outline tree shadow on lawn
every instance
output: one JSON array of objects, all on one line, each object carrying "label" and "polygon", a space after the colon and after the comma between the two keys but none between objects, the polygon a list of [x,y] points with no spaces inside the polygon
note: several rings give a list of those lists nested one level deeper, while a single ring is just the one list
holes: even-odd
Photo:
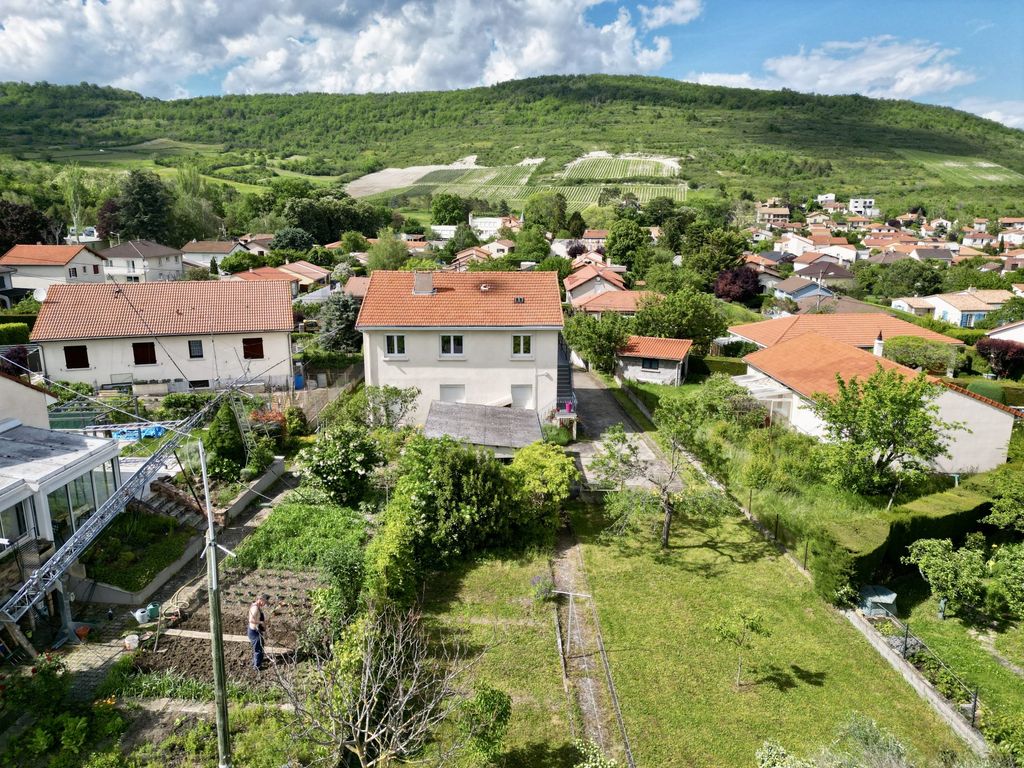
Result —
[{"label": "tree shadow on lawn", "polygon": [[534,742],[507,751],[498,759],[497,764],[500,768],[538,768],[542,765],[546,768],[571,768],[576,765],[579,758],[577,750],[571,744],[566,744],[555,746],[540,742]]},{"label": "tree shadow on lawn", "polygon": [[801,684],[810,685],[818,687],[824,685],[827,673],[807,670],[795,664],[791,664],[788,670],[781,666],[774,664],[769,664],[758,669],[758,676],[752,683],[756,685],[768,685],[774,687],[779,691],[785,693],[797,687]]}]

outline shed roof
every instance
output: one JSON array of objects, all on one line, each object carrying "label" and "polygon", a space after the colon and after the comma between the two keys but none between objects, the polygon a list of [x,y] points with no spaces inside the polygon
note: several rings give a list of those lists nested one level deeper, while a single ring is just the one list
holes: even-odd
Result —
[{"label": "shed roof", "polygon": [[669,339],[634,335],[629,337],[625,345],[617,350],[617,355],[623,357],[647,358],[665,360],[683,361],[687,357],[692,346],[692,340],[686,339]]},{"label": "shed roof", "polygon": [[462,403],[432,401],[424,428],[424,436],[431,438],[448,436],[465,443],[509,449],[517,449],[541,440],[542,434],[539,416],[536,410]]}]

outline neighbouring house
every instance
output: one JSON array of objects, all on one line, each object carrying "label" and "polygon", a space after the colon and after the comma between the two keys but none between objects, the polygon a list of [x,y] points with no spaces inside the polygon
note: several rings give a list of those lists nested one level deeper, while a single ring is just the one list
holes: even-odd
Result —
[{"label": "neighbouring house", "polygon": [[571,367],[561,334],[563,319],[557,272],[419,272],[374,270],[355,326],[363,335],[365,382],[369,386],[417,387],[421,391],[410,417],[413,424],[424,424],[432,401],[524,408],[538,411],[543,421],[563,410],[575,414]]},{"label": "neighbouring house", "polygon": [[823,225],[831,222],[831,217],[829,213],[822,211],[816,211],[806,214],[806,223],[809,225],[819,224]]},{"label": "neighbouring house", "polygon": [[996,339],[1012,341],[1024,344],[1024,320],[1004,325],[988,331],[986,335],[991,338]]},{"label": "neighbouring house", "polygon": [[515,245],[513,241],[506,239],[499,239],[479,246],[487,251],[493,256],[498,257],[506,255],[514,251]]},{"label": "neighbouring house", "polygon": [[290,333],[293,327],[292,297],[287,283],[280,281],[178,281],[121,285],[101,284],[52,286],[29,338],[41,348],[44,369],[49,379],[87,383],[96,388],[125,383],[135,384],[137,392],[156,395],[195,388],[224,387],[243,380],[273,388],[289,387],[292,373]]},{"label": "neighbouring house", "polygon": [[[0,491],[0,589],[6,595],[13,594],[121,485],[118,441],[48,429],[47,405],[57,400],[52,395],[17,378],[0,375]],[[57,586],[49,615],[33,617],[33,621],[51,619],[55,628],[70,626],[70,603],[61,586]]]},{"label": "neighbouring house", "polygon": [[774,294],[776,298],[791,299],[795,301],[817,295],[826,296],[835,295],[829,288],[814,281],[793,275],[775,285]]},{"label": "neighbouring house", "polygon": [[836,296],[832,297],[811,297],[797,302],[799,308],[796,314],[848,314],[852,313],[863,314],[878,314],[882,309],[876,305],[845,296]]},{"label": "neighbouring house", "polygon": [[606,269],[621,274],[623,274],[628,271],[627,267],[623,265],[617,265],[608,263],[604,255],[597,251],[589,251],[578,256],[573,259],[571,265],[571,273],[589,265],[593,265],[600,269]]},{"label": "neighbouring house", "polygon": [[361,301],[365,298],[366,292],[368,288],[370,278],[365,276],[350,276],[343,286],[343,292],[356,298]]},{"label": "neighbouring house", "polygon": [[756,222],[769,228],[787,224],[790,217],[790,208],[782,206],[765,206],[759,205],[756,210]]},{"label": "neighbouring house", "polygon": [[468,218],[469,227],[475,232],[480,239],[486,240],[496,237],[500,229],[505,228],[513,232],[518,232],[522,226],[522,222],[519,218],[514,216],[482,217],[474,216],[471,212]]},{"label": "neighbouring house", "polygon": [[182,254],[180,250],[148,240],[129,240],[107,249],[101,253],[107,260],[105,268],[108,281],[122,283],[131,283],[176,280],[181,279],[183,275]]},{"label": "neighbouring house", "polygon": [[586,229],[582,235],[581,242],[590,252],[600,247],[604,247],[609,231],[602,229]]},{"label": "neighbouring house", "polygon": [[1000,226],[1006,229],[1024,231],[1024,217],[1001,217],[998,221]]},{"label": "neighbouring house", "polygon": [[464,272],[468,269],[470,265],[487,262],[494,258],[494,254],[482,247],[478,246],[473,246],[457,253],[452,261],[447,265],[446,269],[450,271]]},{"label": "neighbouring house", "polygon": [[774,295],[774,291],[778,284],[785,279],[779,271],[770,267],[757,267],[758,280],[760,287],[760,292],[765,295]]},{"label": "neighbouring house", "polygon": [[872,349],[880,333],[886,339],[896,336],[915,336],[956,346],[963,346],[963,342],[886,314],[880,310],[875,313],[827,314],[803,314],[732,326],[728,328],[733,338],[749,341],[761,347],[768,347],[806,333],[813,333],[866,349]]},{"label": "neighbouring house", "polygon": [[953,252],[947,248],[931,247],[915,247],[909,252],[910,258],[920,261],[926,261],[939,262],[948,265],[953,264]]},{"label": "neighbouring house", "polygon": [[887,250],[884,252],[869,256],[866,260],[867,262],[873,264],[887,265],[911,258],[910,254],[897,250]]},{"label": "neighbouring house", "polygon": [[975,248],[982,248],[986,246],[994,246],[997,242],[997,237],[986,232],[982,231],[980,232],[969,232],[964,234],[962,241],[962,245]]},{"label": "neighbouring house", "polygon": [[979,232],[986,232],[990,220],[986,218],[975,218],[972,223],[971,227],[965,229],[966,231]]},{"label": "neighbouring house", "polygon": [[662,295],[652,291],[622,290],[620,291],[606,291],[589,294],[580,299],[572,301],[572,305],[575,311],[599,317],[605,312],[613,312],[631,318],[645,300]]},{"label": "neighbouring house", "polygon": [[830,262],[823,259],[818,259],[813,263],[805,266],[799,273],[800,278],[812,280],[829,287],[852,287],[855,281],[855,274],[842,265]]},{"label": "neighbouring house", "polygon": [[819,205],[823,205],[827,203],[836,203],[836,193],[825,193],[823,194],[816,195],[815,200]]},{"label": "neighbouring house", "polygon": [[225,281],[266,282],[281,282],[287,284],[293,300],[299,295],[300,279],[296,274],[279,268],[266,267],[251,268],[228,276]]},{"label": "neighbouring house", "polygon": [[305,260],[298,260],[293,262],[287,262],[278,267],[280,271],[293,275],[297,278],[300,292],[305,293],[329,285],[332,271]]},{"label": "neighbouring house", "polygon": [[590,295],[607,291],[625,291],[625,284],[623,278],[616,272],[609,268],[594,264],[590,264],[574,271],[562,281],[565,289],[566,299],[570,303]]},{"label": "neighbouring house", "polygon": [[10,275],[12,288],[28,290],[47,289],[51,286],[59,284],[102,283],[106,278],[104,270],[107,258],[85,245],[19,245],[12,246],[0,259],[0,267],[11,267],[15,271]]},{"label": "neighbouring house", "polygon": [[1014,283],[1010,286],[1014,295],[1024,297],[1024,283]]},{"label": "neighbouring house", "polygon": [[836,257],[813,250],[808,250],[803,252],[793,260],[794,272],[800,273],[807,267],[820,261],[835,264],[839,263]]},{"label": "neighbouring house", "polygon": [[849,229],[856,230],[865,230],[872,220],[862,215],[853,215],[846,218],[846,224]]},{"label": "neighbouring house", "polygon": [[18,302],[22,296],[28,292],[26,289],[15,289],[12,284],[12,279],[15,269],[11,267],[0,265],[0,309],[8,309]]},{"label": "neighbouring house", "polygon": [[629,337],[624,345],[616,353],[616,372],[621,378],[641,382],[649,382],[658,384],[679,385],[686,379],[688,372],[688,357],[693,342],[688,339],[669,339],[634,335]]},{"label": "neighbouring house", "polygon": [[211,261],[215,258],[218,264],[227,256],[243,252],[249,252],[246,246],[238,240],[199,241],[195,240],[185,244],[181,249],[184,259],[191,264],[209,268]]},{"label": "neighbouring house", "polygon": [[977,322],[990,313],[998,309],[1014,295],[1011,291],[1000,289],[969,289],[953,293],[938,294],[922,297],[902,297],[892,301],[892,307],[913,313],[920,316],[930,315],[936,319],[967,328],[973,328]]},{"label": "neighbouring house", "polygon": [[1024,244],[1024,230],[1014,229],[998,233],[997,237],[1000,244],[1007,247],[1013,246],[1016,247]]},{"label": "neighbouring house", "polygon": [[240,237],[239,241],[244,244],[247,250],[258,255],[265,255],[271,251],[270,244],[274,237],[274,233],[249,233]]},{"label": "neighbouring house", "polygon": [[[918,376],[917,372],[882,357],[884,343],[880,341],[870,351],[811,332],[805,333],[743,357],[748,366],[747,374],[733,378],[768,408],[772,420],[785,422],[798,432],[819,438],[826,434],[824,422],[814,413],[813,404],[821,395],[835,395],[838,391],[837,375],[848,381],[854,376],[863,382],[879,368],[896,371],[908,378]],[[954,474],[988,471],[1005,463],[1016,414],[1011,408],[938,379],[933,379],[939,392],[935,402],[940,420],[961,425],[943,432],[949,456],[939,456],[932,464],[937,472]]]},{"label": "neighbouring house", "polygon": [[850,213],[861,216],[870,217],[877,217],[881,215],[881,211],[875,206],[875,199],[866,197],[850,198],[846,208]]}]

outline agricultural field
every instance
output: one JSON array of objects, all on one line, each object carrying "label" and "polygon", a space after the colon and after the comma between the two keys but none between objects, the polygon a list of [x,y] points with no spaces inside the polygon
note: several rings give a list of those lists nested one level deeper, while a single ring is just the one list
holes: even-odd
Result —
[{"label": "agricultural field", "polygon": [[605,180],[624,179],[640,177],[673,177],[679,174],[679,163],[673,159],[652,157],[610,156],[604,154],[592,153],[569,163],[561,175],[566,179],[584,179]]},{"label": "agricultural field", "polygon": [[902,156],[923,166],[927,172],[935,176],[942,183],[958,186],[991,186],[1024,183],[1024,175],[982,158],[948,155],[915,150],[898,150]]}]

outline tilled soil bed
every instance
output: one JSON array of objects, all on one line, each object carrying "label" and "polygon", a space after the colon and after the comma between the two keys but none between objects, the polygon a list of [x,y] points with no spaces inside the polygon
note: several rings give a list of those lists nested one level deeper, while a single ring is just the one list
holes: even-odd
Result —
[{"label": "tilled soil bed", "polygon": [[[246,636],[249,604],[262,592],[270,595],[269,604],[264,610],[267,620],[266,645],[295,650],[301,630],[308,625],[313,611],[309,592],[321,585],[320,577],[291,572],[262,570],[247,572],[227,572],[221,579],[222,626],[225,635]],[[212,682],[212,648],[209,639],[161,635],[158,652],[146,651],[140,655],[138,667],[146,671],[172,671],[193,679]],[[258,673],[252,669],[251,649],[248,642],[226,641],[224,645],[225,664],[228,678],[237,682],[252,683],[265,678],[268,673]],[[185,620],[175,625],[176,629],[209,633],[209,609],[205,591],[199,594],[201,602],[193,609],[187,611]],[[290,654],[268,655],[270,661],[285,662]]]}]

